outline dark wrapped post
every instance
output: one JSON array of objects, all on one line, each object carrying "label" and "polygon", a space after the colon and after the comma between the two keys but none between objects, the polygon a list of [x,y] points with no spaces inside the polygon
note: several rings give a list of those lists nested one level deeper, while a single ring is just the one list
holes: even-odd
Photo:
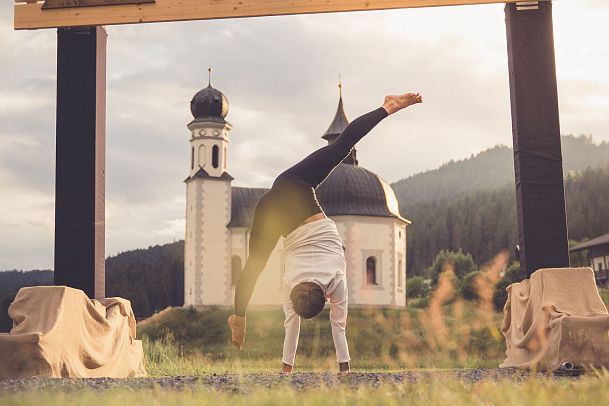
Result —
[{"label": "dark wrapped post", "polygon": [[512,3],[505,6],[514,154],[521,270],[526,277],[539,268],[569,266],[567,226],[565,204],[554,49],[553,41],[552,4],[549,0],[526,6]]},{"label": "dark wrapped post", "polygon": [[102,27],[58,29],[57,66],[56,158],[55,235],[54,260],[54,285],[65,285],[83,290],[90,298],[103,298],[105,294],[105,202],[104,193],[105,153],[105,102],[106,30]]}]

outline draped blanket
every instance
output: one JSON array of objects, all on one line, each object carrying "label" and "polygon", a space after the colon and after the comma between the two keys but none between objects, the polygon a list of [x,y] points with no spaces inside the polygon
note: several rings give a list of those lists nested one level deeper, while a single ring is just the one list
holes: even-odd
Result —
[{"label": "draped blanket", "polygon": [[121,298],[110,298],[99,300],[90,300],[81,290],[60,286],[22,287],[9,308],[9,315],[13,321],[13,328],[9,334],[0,334],[0,378],[19,378],[36,376],[59,377],[137,377],[146,375],[143,363],[142,341],[136,339],[136,324],[134,315],[129,301]]},{"label": "draped blanket", "polygon": [[600,296],[595,283],[594,272],[591,268],[555,268],[551,269],[541,269],[533,273],[529,279],[508,286],[508,298],[504,308],[504,317],[501,329],[507,344],[506,359],[499,367],[515,367],[542,370],[556,370],[565,362],[569,361],[584,366],[609,367],[609,314]]}]

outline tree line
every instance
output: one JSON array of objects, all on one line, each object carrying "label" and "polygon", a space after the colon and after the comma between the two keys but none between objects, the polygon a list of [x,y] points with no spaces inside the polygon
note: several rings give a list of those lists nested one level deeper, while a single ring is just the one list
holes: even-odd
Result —
[{"label": "tree line", "polygon": [[[401,210],[412,222],[407,231],[407,274],[412,275],[428,276],[428,270],[438,252],[444,249],[455,251],[461,250],[472,255],[476,263],[481,264],[493,258],[500,250],[507,249],[512,255],[517,242],[517,223],[515,190],[513,185],[508,185],[498,188],[464,193],[442,199],[408,205],[401,201]],[[609,232],[609,166],[602,168],[588,169],[580,173],[570,173],[565,180],[565,192],[569,240],[579,241],[590,239]]]},{"label": "tree line", "polygon": [[[135,314],[139,318],[145,318],[169,306],[182,306],[184,299],[184,283],[183,262],[184,240],[177,242],[119,253],[106,259],[106,297],[119,296],[130,300]],[[10,271],[0,272],[0,332],[8,332],[12,326],[12,322],[8,315],[8,308],[20,288],[26,286],[53,285],[53,272],[49,270],[37,270],[35,271]]]}]

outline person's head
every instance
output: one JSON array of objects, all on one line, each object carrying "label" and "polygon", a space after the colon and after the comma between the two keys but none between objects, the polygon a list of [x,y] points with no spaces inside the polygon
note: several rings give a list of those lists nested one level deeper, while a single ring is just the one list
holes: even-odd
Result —
[{"label": "person's head", "polygon": [[294,310],[300,317],[307,319],[311,319],[320,313],[323,309],[326,301],[325,296],[320,286],[312,282],[301,282],[292,289],[290,296]]}]

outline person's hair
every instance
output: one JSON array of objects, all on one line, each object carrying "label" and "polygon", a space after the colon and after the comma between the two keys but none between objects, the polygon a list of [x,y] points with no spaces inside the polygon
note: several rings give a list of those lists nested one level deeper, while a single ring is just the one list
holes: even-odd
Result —
[{"label": "person's hair", "polygon": [[320,286],[312,282],[301,282],[292,289],[290,296],[293,306],[294,311],[301,317],[307,319],[311,319],[320,313],[323,309],[326,301],[325,296]]}]

